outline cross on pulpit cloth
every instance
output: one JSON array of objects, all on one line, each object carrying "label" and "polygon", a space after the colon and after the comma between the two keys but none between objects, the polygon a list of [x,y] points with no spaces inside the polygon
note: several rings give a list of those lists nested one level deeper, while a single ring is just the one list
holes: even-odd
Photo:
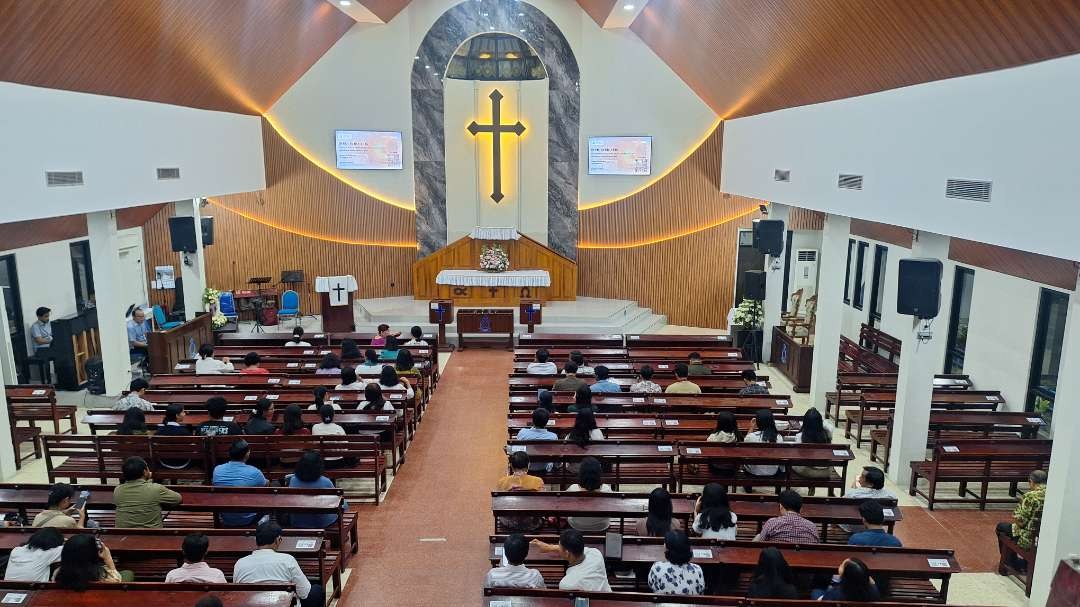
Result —
[{"label": "cross on pulpit cloth", "polygon": [[521,137],[525,130],[524,125],[519,121],[512,125],[501,125],[501,101],[504,97],[496,88],[489,96],[492,101],[492,125],[481,125],[473,120],[466,129],[474,136],[481,132],[492,133],[493,167],[493,183],[491,199],[498,204],[504,197],[501,180],[501,134],[514,134]]}]

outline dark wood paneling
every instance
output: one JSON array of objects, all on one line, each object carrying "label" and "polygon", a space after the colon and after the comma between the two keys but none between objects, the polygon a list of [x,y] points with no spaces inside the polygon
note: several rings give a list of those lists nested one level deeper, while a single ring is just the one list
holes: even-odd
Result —
[{"label": "dark wood paneling", "polygon": [[[64,240],[86,237],[88,233],[85,213],[51,218],[5,223],[0,224],[0,250],[8,250]],[[119,229],[124,229],[141,226],[164,205],[157,204],[123,209],[117,212],[117,225]]]},{"label": "dark wood paneling", "polygon": [[[304,310],[313,310],[317,302],[309,290],[315,276],[349,274],[356,276],[360,298],[411,294],[411,264],[416,260],[415,215],[410,211],[395,207],[354,190],[306,159],[280,137],[264,119],[263,138],[267,190],[213,198],[201,213],[215,217],[215,244],[206,249],[207,285],[220,289],[232,290],[244,287],[251,276],[272,276],[276,282],[282,270],[304,269],[309,285],[301,294]],[[144,239],[149,273],[155,264],[176,265],[177,255],[169,250],[167,219],[171,213],[167,208],[146,223]]]},{"label": "dark wood paneling", "polygon": [[124,229],[138,227],[143,225],[164,208],[172,206],[163,202],[162,204],[147,205],[136,207],[131,207],[118,210],[116,219],[118,229]]},{"label": "dark wood paneling", "polygon": [[630,27],[723,118],[732,118],[881,91],[919,83],[1010,67],[1080,52],[1080,1],[1064,0],[651,0]]},{"label": "dark wood paneling", "polygon": [[354,24],[352,19],[323,0],[11,0],[0,3],[0,80],[36,86],[147,100],[207,109],[256,114],[266,110]]},{"label": "dark wood paneling", "polygon": [[1079,264],[1073,261],[982,243],[952,237],[950,241],[949,258],[959,263],[989,270],[1071,291],[1076,287]]},{"label": "dark wood paneling", "polygon": [[852,218],[850,222],[850,231],[852,235],[888,243],[910,249],[912,247],[913,231],[908,228],[887,224]]},{"label": "dark wood paneling", "polygon": [[360,0],[360,3],[382,20],[384,22],[388,22],[392,19],[409,4],[411,0]]},{"label": "dark wood paneling", "polygon": [[602,27],[610,14],[617,0],[577,0],[580,6],[598,25]]},{"label": "dark wood paneling", "polygon": [[822,230],[824,225],[824,220],[825,214],[821,212],[797,207],[792,207],[789,211],[789,215],[786,228],[792,230]]}]

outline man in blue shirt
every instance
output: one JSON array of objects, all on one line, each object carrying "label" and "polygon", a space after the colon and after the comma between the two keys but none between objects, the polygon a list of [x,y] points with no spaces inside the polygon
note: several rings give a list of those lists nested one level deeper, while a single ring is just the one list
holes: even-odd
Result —
[{"label": "man in blue shirt", "polygon": [[[240,439],[232,443],[229,452],[230,461],[215,467],[213,472],[212,483],[215,486],[262,487],[269,485],[267,479],[259,469],[246,463],[250,453],[250,447],[246,440]],[[221,520],[224,526],[231,527],[250,526],[259,517],[259,513],[221,513]]]},{"label": "man in blue shirt", "polygon": [[[532,426],[519,430],[514,439],[519,441],[526,440],[536,440],[555,441],[559,439],[558,435],[546,428],[550,418],[550,413],[546,408],[538,407],[532,414]],[[529,472],[540,472],[553,470],[555,464],[547,464],[539,463],[529,465]]]},{"label": "man in blue shirt", "polygon": [[599,365],[594,368],[595,376],[597,381],[590,386],[590,390],[594,393],[614,393],[622,391],[620,386],[609,378],[609,371],[607,367],[603,365]]},{"label": "man in blue shirt", "polygon": [[148,341],[147,334],[149,329],[145,316],[145,312],[140,308],[136,308],[132,311],[131,318],[127,323],[127,333],[131,362],[142,361],[148,358]]},{"label": "man in blue shirt", "polygon": [[849,539],[848,545],[895,547],[902,547],[901,541],[893,535],[883,529],[884,517],[883,507],[878,501],[870,499],[860,503],[859,509],[865,529],[851,535]]}]

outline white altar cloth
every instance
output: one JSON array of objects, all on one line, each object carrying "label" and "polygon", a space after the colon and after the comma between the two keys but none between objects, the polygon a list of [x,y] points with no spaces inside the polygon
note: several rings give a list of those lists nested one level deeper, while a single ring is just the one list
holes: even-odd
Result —
[{"label": "white altar cloth", "polygon": [[315,291],[321,293],[328,293],[331,305],[334,306],[340,306],[347,305],[348,301],[347,293],[351,293],[356,291],[358,287],[355,278],[351,275],[344,275],[346,276],[316,277],[315,282]]},{"label": "white altar cloth", "polygon": [[515,240],[520,239],[520,235],[516,228],[508,227],[475,227],[470,234],[471,238],[475,240]]},{"label": "white altar cloth", "polygon": [[497,287],[505,286],[514,287],[549,287],[551,283],[549,271],[543,270],[522,270],[493,273],[477,270],[446,269],[439,272],[436,278],[436,283],[442,285],[460,286]]}]

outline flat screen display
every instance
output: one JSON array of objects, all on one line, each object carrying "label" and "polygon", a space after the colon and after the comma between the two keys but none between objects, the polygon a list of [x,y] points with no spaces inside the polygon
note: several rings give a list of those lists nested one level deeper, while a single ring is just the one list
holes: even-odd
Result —
[{"label": "flat screen display", "polygon": [[338,169],[359,170],[389,170],[402,169],[402,137],[400,132],[385,131],[337,130],[335,136],[336,165]]},{"label": "flat screen display", "polygon": [[604,137],[589,137],[589,175],[631,175],[646,176],[651,174],[651,158],[652,136],[604,136]]}]

